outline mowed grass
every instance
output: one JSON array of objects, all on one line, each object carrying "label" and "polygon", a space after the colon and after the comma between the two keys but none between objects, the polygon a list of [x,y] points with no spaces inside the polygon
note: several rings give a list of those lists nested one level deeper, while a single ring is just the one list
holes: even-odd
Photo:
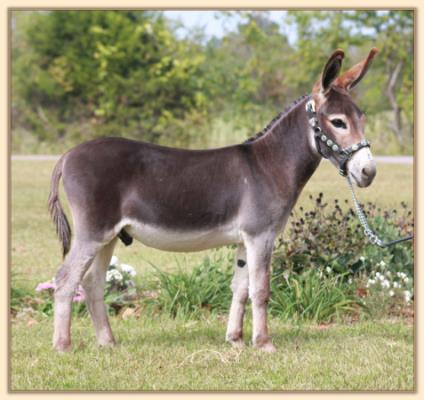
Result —
[{"label": "mowed grass", "polygon": [[[94,334],[89,318],[74,318],[72,327],[73,337],[73,350],[70,354],[59,355],[51,351],[52,319],[39,317],[14,321],[11,326],[11,352],[10,389],[17,390],[261,390],[413,390],[413,327],[402,320],[363,321],[350,325],[319,326],[304,324],[285,324],[275,319],[270,320],[270,330],[279,352],[272,355],[257,352],[249,346],[240,353],[224,343],[225,317],[210,316],[198,321],[181,321],[162,316],[141,315],[140,319],[111,318],[112,327],[120,345],[112,349],[99,349],[95,343]],[[13,161],[11,181],[11,271],[17,274],[13,285],[32,291],[38,282],[51,279],[61,262],[61,249],[47,211],[50,176],[54,165],[53,161]],[[361,201],[374,201],[381,207],[397,207],[402,200],[413,207],[413,168],[406,165],[379,165],[376,181],[370,188],[357,190]],[[139,282],[151,272],[150,262],[164,270],[173,270],[179,265],[188,269],[197,264],[208,252],[183,254],[162,252],[135,243],[128,248],[119,243],[115,252],[122,262],[132,265],[137,270]],[[328,162],[323,162],[301,195],[298,205],[308,206],[310,194],[324,193],[324,199],[350,199],[350,194],[344,180]],[[246,343],[251,335],[250,315],[248,315]],[[228,252],[227,248],[213,251]]]},{"label": "mowed grass", "polygon": [[[160,317],[143,316],[139,319],[126,319],[112,318],[112,327],[120,344],[113,348],[100,348],[96,346],[90,321],[84,317],[73,321],[73,351],[62,355],[52,352],[50,341],[52,330],[52,321],[48,319],[29,327],[23,322],[12,324],[11,389],[18,391],[32,390],[153,391],[258,391],[337,390],[370,391],[379,390],[410,391],[414,389],[413,374],[413,342],[412,329],[401,321],[361,322],[351,325],[318,326],[303,324],[298,326],[285,324],[271,319],[270,326],[274,341],[279,350],[276,354],[267,354],[257,351],[249,346],[242,350],[232,348],[224,342],[225,322],[223,318],[212,317],[199,321],[183,321]],[[248,325],[247,336],[252,331]]]}]

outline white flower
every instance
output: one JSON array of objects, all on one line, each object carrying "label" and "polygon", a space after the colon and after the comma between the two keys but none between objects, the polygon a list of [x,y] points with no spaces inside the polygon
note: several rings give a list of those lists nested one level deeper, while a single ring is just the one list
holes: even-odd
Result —
[{"label": "white flower", "polygon": [[405,301],[407,303],[409,303],[412,297],[412,295],[410,291],[407,290],[403,292]]},{"label": "white flower", "polygon": [[376,275],[375,273],[376,278],[379,278],[381,276],[380,272],[376,272]]},{"label": "white flower", "polygon": [[409,279],[410,278],[406,277],[403,279],[405,283],[408,283]]},{"label": "white flower", "polygon": [[360,258],[359,258],[361,262],[364,262],[365,261],[365,257],[364,256],[360,256]]},{"label": "white flower", "polygon": [[351,276],[348,280],[348,283],[351,284],[352,284],[352,280]]},{"label": "white flower", "polygon": [[395,293],[393,292],[395,291],[391,290],[389,292],[389,296],[392,297],[393,297]]},{"label": "white flower", "polygon": [[326,268],[326,272],[330,274],[332,271],[332,270],[328,265]]},{"label": "white flower", "polygon": [[368,282],[369,285],[374,285],[376,281],[373,279],[369,279]]},{"label": "white flower", "polygon": [[113,255],[110,261],[109,265],[117,266],[119,263],[118,257],[117,257],[114,255]]},{"label": "white flower", "polygon": [[382,261],[378,264],[382,267],[386,266],[385,262],[383,261]]},{"label": "white flower", "polygon": [[135,270],[132,266],[125,264],[121,264],[120,266],[122,271],[126,273],[132,277],[136,275],[136,271]]},{"label": "white flower", "polygon": [[399,288],[400,286],[398,282],[393,282],[393,287],[395,288]]},{"label": "white flower", "polygon": [[390,282],[387,280],[383,280],[381,284],[383,288],[390,288]]},{"label": "white flower", "polygon": [[115,281],[122,281],[123,277],[121,273],[117,270],[116,269],[112,269],[112,270],[107,271],[106,277],[106,281],[108,282]]},{"label": "white flower", "polygon": [[391,275],[391,271],[387,270],[389,271],[386,271],[385,275],[386,273],[386,276],[391,277],[392,273]]}]

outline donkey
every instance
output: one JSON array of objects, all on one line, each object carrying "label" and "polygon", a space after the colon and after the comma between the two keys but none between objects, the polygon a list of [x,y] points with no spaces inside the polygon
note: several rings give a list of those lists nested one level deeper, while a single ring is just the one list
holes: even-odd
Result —
[{"label": "donkey", "polygon": [[[238,244],[231,287],[233,294],[225,340],[236,346],[243,346],[243,322],[246,302],[249,297],[252,303],[253,325],[252,342],[255,347],[267,352],[275,352],[267,327],[267,305],[270,295],[270,261],[275,239],[281,233],[301,191],[324,157],[355,181],[360,188],[370,185],[376,175],[376,166],[364,135],[364,115],[351,99],[350,92],[364,76],[377,50],[373,48],[364,60],[339,76],[345,52],[338,49],[329,58],[318,81],[314,85],[311,95],[303,96],[272,120],[262,132],[240,144],[209,150],[190,150],[171,148],[122,138],[106,137],[82,143],[64,154],[57,163],[52,174],[49,209],[63,248],[64,261],[56,276],[53,347],[59,351],[68,351],[71,345],[70,330],[72,297],[80,282],[86,293],[87,306],[92,319],[99,345],[114,345],[115,340],[110,327],[104,303],[105,274],[118,238],[128,245],[134,238],[148,246],[167,251],[196,251],[232,244]],[[58,187],[61,176],[72,216],[75,233],[71,244],[71,229],[58,197]]]}]

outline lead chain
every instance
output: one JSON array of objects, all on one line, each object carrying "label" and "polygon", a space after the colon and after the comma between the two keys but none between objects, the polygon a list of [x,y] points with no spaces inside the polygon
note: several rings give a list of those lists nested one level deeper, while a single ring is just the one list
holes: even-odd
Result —
[{"label": "lead chain", "polygon": [[354,191],[352,182],[349,175],[346,176],[348,182],[349,188],[351,192],[355,207],[356,213],[361,224],[364,230],[365,235],[367,236],[370,242],[384,248],[413,238],[413,235],[402,238],[386,243],[381,240],[371,229],[368,224],[366,216],[358,200]]}]

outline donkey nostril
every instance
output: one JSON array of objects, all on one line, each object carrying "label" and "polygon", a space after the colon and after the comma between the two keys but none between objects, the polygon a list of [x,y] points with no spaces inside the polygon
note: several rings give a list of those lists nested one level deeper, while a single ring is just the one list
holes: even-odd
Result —
[{"label": "donkey nostril", "polygon": [[374,178],[374,177],[376,173],[376,168],[369,166],[362,168],[362,174],[365,178],[370,179]]}]

